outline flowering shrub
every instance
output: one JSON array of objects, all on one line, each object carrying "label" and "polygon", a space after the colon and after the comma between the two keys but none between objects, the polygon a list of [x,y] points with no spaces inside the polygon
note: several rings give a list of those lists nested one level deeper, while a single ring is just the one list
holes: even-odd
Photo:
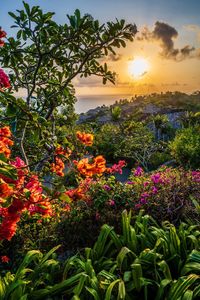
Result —
[{"label": "flowering shrub", "polygon": [[49,200],[47,196],[43,194],[43,190],[40,182],[37,175],[31,174],[28,169],[23,160],[18,157],[13,160],[7,161],[10,156],[11,151],[9,147],[13,145],[13,141],[11,139],[11,133],[9,127],[6,126],[0,129],[0,152],[2,156],[0,174],[0,216],[1,220],[0,229],[0,241],[5,239],[10,240],[16,232],[17,227],[17,223],[19,222],[23,212],[26,211],[31,215],[38,213],[44,216],[50,216],[52,213],[52,209]]},{"label": "flowering shrub", "polygon": [[[140,209],[145,209],[146,212],[154,216],[159,220],[168,219],[175,222],[180,217],[184,217],[184,215],[187,211],[187,216],[194,212],[193,206],[191,198],[198,199],[200,198],[200,171],[186,171],[182,169],[163,168],[151,173],[145,173],[141,167],[133,170],[129,180],[124,183],[116,181],[115,176],[108,177],[108,175],[90,181],[87,185],[83,192],[79,193],[79,197],[75,196],[75,200],[84,201],[87,199],[87,205],[95,212],[100,213],[100,217],[104,212],[106,210],[116,210],[117,213],[125,208],[133,209],[136,213]],[[69,204],[76,209],[78,202],[73,202]],[[76,194],[78,190],[76,189],[74,193]],[[73,199],[74,195],[70,198]],[[71,191],[68,195],[70,196]]]}]

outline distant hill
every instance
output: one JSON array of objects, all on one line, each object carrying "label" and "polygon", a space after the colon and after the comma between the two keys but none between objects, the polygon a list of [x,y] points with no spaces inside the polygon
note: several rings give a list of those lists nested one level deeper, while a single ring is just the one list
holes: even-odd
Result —
[{"label": "distant hill", "polygon": [[195,112],[200,111],[200,90],[194,93],[189,95],[181,92],[177,92],[155,93],[149,95],[139,96],[135,96],[130,99],[122,99],[109,107],[103,106],[92,109],[85,113],[80,114],[77,123],[81,124],[89,122],[96,122],[102,124],[114,121],[112,112],[115,107],[119,107],[121,112],[119,121],[120,120],[122,121],[128,119],[141,119],[145,118],[150,115],[163,114],[167,114],[169,118],[176,120],[180,115],[187,111]]}]

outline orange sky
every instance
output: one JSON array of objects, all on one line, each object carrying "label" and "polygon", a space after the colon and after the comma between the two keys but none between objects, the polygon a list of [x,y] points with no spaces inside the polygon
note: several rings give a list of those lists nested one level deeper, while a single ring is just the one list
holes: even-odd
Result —
[{"label": "orange sky", "polygon": [[[183,26],[177,37],[171,39],[174,43],[172,51],[178,49],[180,53],[172,58],[168,52],[169,57],[166,57],[163,53],[163,43],[161,39],[138,40],[144,27],[139,28],[139,32],[136,37],[134,43],[128,43],[126,49],[120,49],[117,53],[118,60],[114,61],[106,60],[111,69],[117,73],[117,78],[115,87],[111,84],[103,85],[101,79],[93,77],[87,78],[88,79],[75,80],[76,91],[79,96],[86,95],[93,95],[122,94],[126,95],[133,94],[142,94],[165,91],[181,91],[190,93],[197,90],[200,90],[200,26],[188,24]],[[138,57],[141,57],[147,60],[149,64],[149,71],[143,76],[136,78],[130,75],[128,68],[131,60]],[[182,56],[180,50],[185,47],[196,48],[190,52],[187,56]],[[148,30],[153,32],[153,26]]]}]

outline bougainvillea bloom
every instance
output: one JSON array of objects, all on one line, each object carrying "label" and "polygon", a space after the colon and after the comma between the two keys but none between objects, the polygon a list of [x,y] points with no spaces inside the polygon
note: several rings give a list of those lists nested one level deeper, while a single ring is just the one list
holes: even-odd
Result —
[{"label": "bougainvillea bloom", "polygon": [[124,160],[120,160],[117,164],[115,164],[110,168],[107,169],[109,173],[117,173],[122,174],[122,168],[126,166],[126,162]]},{"label": "bougainvillea bloom", "polygon": [[9,78],[6,74],[1,68],[0,71],[0,90],[7,89],[5,88],[10,88],[10,83]]},{"label": "bougainvillea bloom", "polygon": [[76,137],[78,138],[80,142],[87,146],[92,146],[94,138],[93,135],[88,133],[77,131],[76,133]]},{"label": "bougainvillea bloom", "polygon": [[107,170],[106,165],[106,161],[103,156],[96,156],[98,157],[94,158],[93,162],[89,163],[89,159],[87,158],[85,158],[81,160],[77,163],[77,168],[79,172],[83,175],[87,177],[91,177],[94,175],[101,175]]},{"label": "bougainvillea bloom", "polygon": [[138,177],[142,176],[142,175],[144,172],[142,168],[141,167],[137,167],[133,172],[134,172],[134,176],[138,176]]}]

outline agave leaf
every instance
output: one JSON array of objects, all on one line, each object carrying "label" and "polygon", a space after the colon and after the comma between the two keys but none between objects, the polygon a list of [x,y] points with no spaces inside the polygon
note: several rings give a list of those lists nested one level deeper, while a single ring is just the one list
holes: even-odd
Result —
[{"label": "agave leaf", "polygon": [[107,242],[108,237],[113,228],[105,224],[106,225],[103,225],[100,233],[96,243],[95,244],[92,251],[95,258],[96,259],[100,258],[104,254],[105,246]]},{"label": "agave leaf", "polygon": [[67,292],[67,288],[69,288],[69,289],[79,283],[80,278],[84,273],[82,272],[80,273],[70,277],[69,279],[65,280],[60,283],[56,284],[52,287],[49,287],[49,289],[40,289],[31,293],[30,294],[30,299],[33,300],[46,299],[51,296],[58,295],[60,296],[62,293]]},{"label": "agave leaf", "polygon": [[63,278],[64,281],[67,277],[67,275],[70,269],[75,265],[75,260],[76,262],[77,255],[74,256],[69,258],[68,258],[65,263],[63,274],[62,278]]},{"label": "agave leaf", "polygon": [[38,250],[32,250],[28,252],[25,257],[23,261],[19,267],[15,275],[15,279],[13,280],[17,281],[16,280],[23,277],[25,273],[24,272],[24,268],[29,265],[32,261],[36,259],[36,258],[39,259],[42,257],[42,253]]},{"label": "agave leaf", "polygon": [[131,265],[132,271],[133,282],[135,287],[137,291],[140,291],[142,287],[142,269],[141,264],[137,263],[135,263]]},{"label": "agave leaf", "polygon": [[120,280],[118,287],[118,297],[117,298],[118,300],[125,299],[126,295],[125,285],[123,281],[124,280]]},{"label": "agave leaf", "polygon": [[53,248],[41,259],[40,264],[41,265],[46,262],[51,255],[59,248],[62,246],[60,245],[58,245]]},{"label": "agave leaf", "polygon": [[83,273],[80,278],[79,281],[78,285],[75,287],[73,291],[76,296],[80,296],[81,293],[84,287],[84,284],[88,276],[89,275],[87,275]]},{"label": "agave leaf", "polygon": [[166,288],[172,281],[168,279],[163,279],[160,283],[159,289],[158,289],[155,300],[160,300],[164,299],[165,290]]},{"label": "agave leaf", "polygon": [[160,267],[166,279],[168,279],[170,282],[172,279],[172,278],[169,266],[168,265],[166,262],[167,261],[162,260],[162,261],[157,264],[160,266]]},{"label": "agave leaf", "polygon": [[197,299],[200,297],[200,283],[199,285],[195,287],[193,292],[194,296],[194,299],[198,298]]},{"label": "agave leaf", "polygon": [[98,295],[97,291],[91,288],[86,286],[86,290],[94,297],[94,300],[101,300],[100,296]]},{"label": "agave leaf", "polygon": [[193,298],[193,291],[189,290],[187,290],[182,297],[181,300],[192,300]]},{"label": "agave leaf", "polygon": [[114,286],[120,282],[120,279],[118,279],[116,280],[110,284],[107,290],[105,295],[105,299],[103,300],[111,300],[112,298],[111,297]]},{"label": "agave leaf", "polygon": [[185,275],[189,273],[198,274],[200,274],[200,263],[192,262],[188,262],[190,263],[185,264],[181,271],[181,276]]},{"label": "agave leaf", "polygon": [[182,296],[196,281],[200,279],[200,277],[198,275],[192,274],[186,277],[180,277],[172,286],[169,293],[169,299],[172,300],[176,300],[182,297]]},{"label": "agave leaf", "polygon": [[131,254],[132,258],[133,261],[136,257],[136,256],[131,250],[126,247],[123,247],[117,256],[116,260],[117,264],[117,265],[120,269],[121,271],[123,263],[129,253]]}]

